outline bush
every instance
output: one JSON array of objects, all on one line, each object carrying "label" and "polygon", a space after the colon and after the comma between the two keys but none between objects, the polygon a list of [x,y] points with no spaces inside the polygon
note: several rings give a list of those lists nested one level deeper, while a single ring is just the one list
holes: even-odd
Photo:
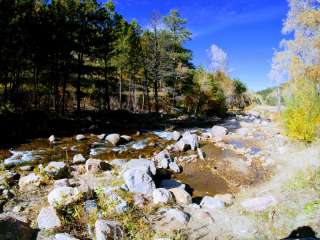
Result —
[{"label": "bush", "polygon": [[316,85],[305,79],[303,79],[298,85],[296,90],[293,95],[287,103],[287,108],[284,115],[285,122],[287,134],[290,137],[307,142],[311,142],[316,138],[320,117],[320,98],[315,86]]}]

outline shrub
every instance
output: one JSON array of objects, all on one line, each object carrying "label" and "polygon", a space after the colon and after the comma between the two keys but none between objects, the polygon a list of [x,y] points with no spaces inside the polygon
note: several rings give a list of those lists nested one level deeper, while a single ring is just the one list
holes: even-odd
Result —
[{"label": "shrub", "polygon": [[319,124],[320,116],[320,98],[315,86],[316,85],[305,79],[300,81],[292,97],[288,101],[286,110],[284,114],[285,123],[287,134],[290,137],[307,142],[310,142],[314,140],[317,134],[317,129]]}]

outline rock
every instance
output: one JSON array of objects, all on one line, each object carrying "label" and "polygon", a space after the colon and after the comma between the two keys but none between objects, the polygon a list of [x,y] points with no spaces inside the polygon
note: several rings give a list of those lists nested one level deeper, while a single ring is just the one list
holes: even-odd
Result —
[{"label": "rock", "polygon": [[134,159],[127,162],[127,163],[125,167],[124,166],[124,171],[128,170],[129,169],[139,169],[149,174],[150,175],[155,175],[156,173],[156,168],[154,162],[146,159]]},{"label": "rock", "polygon": [[45,169],[45,172],[50,175],[56,179],[63,178],[67,176],[68,174],[68,170],[67,165],[63,162],[50,162]]},{"label": "rock", "polygon": [[22,171],[32,171],[33,169],[33,167],[29,165],[25,165],[27,166],[21,166],[20,169]]},{"label": "rock", "polygon": [[157,232],[172,232],[172,231],[181,229],[185,228],[188,223],[190,219],[190,218],[187,214],[180,210],[174,208],[170,208],[168,209],[160,209],[159,213],[161,217],[159,218],[158,222],[155,223],[155,227]]},{"label": "rock", "polygon": [[101,220],[100,219],[96,221],[95,226],[95,239],[98,240],[118,239],[122,239],[123,237],[123,233],[121,227],[117,222],[113,221]]},{"label": "rock", "polygon": [[54,184],[54,188],[65,187],[69,187],[70,185],[69,179],[65,179],[67,178],[63,179],[60,179],[55,181]]},{"label": "rock", "polygon": [[10,151],[12,154],[12,156],[4,160],[4,166],[7,167],[11,167],[28,163],[32,162],[35,158],[33,155],[32,151]]},{"label": "rock", "polygon": [[194,151],[198,147],[199,147],[198,139],[197,135],[193,134],[189,133],[191,132],[187,132],[185,133],[184,133],[181,139],[173,146],[173,150],[177,152],[182,152],[187,150],[190,148]]},{"label": "rock", "polygon": [[156,204],[166,204],[172,202],[173,200],[172,194],[167,189],[161,188],[157,188],[159,189],[155,189],[152,194],[153,198],[153,203]]},{"label": "rock", "polygon": [[76,154],[75,156],[74,154],[73,161],[74,164],[85,163],[86,159],[84,158],[82,154]]},{"label": "rock", "polygon": [[142,194],[135,194],[133,199],[134,203],[134,205],[140,208],[144,208],[146,206],[148,199]]},{"label": "rock", "polygon": [[81,198],[81,195],[78,189],[77,188],[67,187],[60,187],[53,189],[48,195],[48,201],[51,207],[52,206],[61,205],[66,206],[74,202],[75,202]]},{"label": "rock", "polygon": [[87,173],[92,173],[92,174],[96,173],[100,171],[109,170],[111,170],[111,165],[110,165],[104,161],[97,159],[88,159],[85,164],[85,166]]},{"label": "rock", "polygon": [[177,131],[174,131],[172,134],[172,138],[174,141],[178,141],[181,137],[181,133]]},{"label": "rock", "polygon": [[129,142],[133,139],[129,136],[125,135],[121,135],[120,138],[126,142]]},{"label": "rock", "polygon": [[67,233],[57,233],[56,235],[55,233],[54,240],[78,240],[78,239]]},{"label": "rock", "polygon": [[259,197],[255,198],[250,198],[245,200],[241,202],[241,206],[245,208],[247,211],[254,212],[258,212],[263,211],[268,208],[277,204],[277,202],[276,198],[270,195],[270,196]]},{"label": "rock", "polygon": [[53,135],[51,135],[48,139],[51,144],[55,143],[55,136]]},{"label": "rock", "polygon": [[160,183],[160,187],[163,188],[170,190],[174,188],[180,188],[185,189],[185,184],[182,184],[182,183],[175,180],[167,179],[166,180],[162,180]]},{"label": "rock", "polygon": [[126,163],[126,161],[122,159],[115,159],[113,160],[109,163],[113,166],[119,167],[123,167]]},{"label": "rock", "polygon": [[19,183],[18,183],[20,191],[28,191],[33,190],[37,188],[41,185],[42,181],[42,177],[34,173],[30,173],[29,175],[22,177],[19,179]]},{"label": "rock", "polygon": [[118,134],[109,134],[108,136],[107,134],[106,141],[107,141],[113,145],[113,146],[117,146],[120,142],[120,135]]},{"label": "rock", "polygon": [[82,134],[79,134],[75,136],[76,141],[81,141],[87,138]]},{"label": "rock", "polygon": [[154,157],[155,161],[158,163],[158,167],[160,168],[167,169],[169,166],[169,164],[172,160],[170,154],[167,150],[163,150]]},{"label": "rock", "polygon": [[249,130],[248,128],[241,128],[236,131],[236,133],[242,137],[244,137],[248,135],[250,131]]},{"label": "rock", "polygon": [[213,139],[217,141],[220,141],[224,139],[224,138],[227,134],[227,129],[225,127],[219,126],[214,126],[211,130],[211,134]]},{"label": "rock", "polygon": [[210,209],[211,210],[224,208],[225,206],[224,202],[220,200],[213,197],[205,196],[202,200],[200,204],[201,207]]},{"label": "rock", "polygon": [[146,171],[145,169],[135,168],[130,168],[124,172],[123,175],[124,180],[129,189],[130,193],[131,192],[146,194],[152,193],[155,188],[155,184],[153,180],[150,176]]},{"label": "rock", "polygon": [[169,165],[170,170],[171,170],[175,173],[180,173],[180,171],[181,171],[179,166],[178,166],[176,162],[170,162]]},{"label": "rock", "polygon": [[44,229],[48,230],[60,227],[61,226],[61,222],[57,214],[55,209],[52,207],[46,207],[41,209],[37,219],[38,228],[40,229]]},{"label": "rock", "polygon": [[173,195],[175,199],[178,204],[185,204],[185,205],[193,203],[192,202],[192,198],[190,194],[182,188],[178,188],[180,187],[176,188],[171,188],[170,191]]},{"label": "rock", "polygon": [[104,140],[106,136],[106,134],[99,134],[101,135],[97,135],[97,138],[100,140]]},{"label": "rock", "polygon": [[36,237],[36,230],[32,229],[27,223],[12,217],[0,217],[0,239],[3,240],[26,240],[35,239]]},{"label": "rock", "polygon": [[201,148],[197,148],[197,150],[198,156],[200,160],[205,160],[204,152],[203,152]]},{"label": "rock", "polygon": [[229,206],[233,204],[233,202],[234,196],[231,194],[218,194],[214,196],[214,198],[219,200],[225,203],[225,205]]}]

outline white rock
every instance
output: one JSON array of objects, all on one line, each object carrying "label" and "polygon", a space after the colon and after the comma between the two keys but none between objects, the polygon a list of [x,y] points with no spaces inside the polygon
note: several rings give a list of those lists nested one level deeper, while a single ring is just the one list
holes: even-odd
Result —
[{"label": "white rock", "polygon": [[51,207],[52,206],[56,206],[57,204],[65,206],[70,204],[78,200],[81,196],[81,195],[78,189],[77,188],[67,187],[56,187],[58,188],[54,188],[49,194],[48,197],[48,201]]},{"label": "white rock", "polygon": [[86,159],[84,158],[82,154],[76,154],[75,156],[74,154],[73,161],[74,164],[85,163]]},{"label": "white rock", "polygon": [[187,132],[183,134],[182,138],[186,144],[190,146],[193,151],[198,147],[199,147],[198,139],[197,135],[193,134],[189,133],[191,132]]},{"label": "white rock", "polygon": [[60,179],[55,181],[54,184],[54,188],[63,187],[68,187],[70,186],[69,179],[65,179],[67,178],[64,179]]},{"label": "white rock", "polygon": [[171,170],[176,173],[180,173],[180,171],[181,171],[179,166],[178,166],[176,162],[170,162],[169,165],[170,170]]},{"label": "white rock", "polygon": [[167,150],[163,150],[154,157],[155,161],[158,163],[158,167],[160,168],[167,169],[169,166],[169,164],[172,160],[170,154]]},{"label": "white rock", "polygon": [[19,189],[22,191],[27,191],[32,190],[40,186],[42,182],[42,177],[33,173],[31,173],[28,175],[20,178],[19,181],[18,186],[19,184]]},{"label": "white rock", "polygon": [[275,197],[271,196],[263,196],[265,197],[260,197],[247,199],[241,202],[242,207],[243,207],[248,211],[252,212],[256,212],[263,211],[269,207],[273,206],[277,204],[277,201]]},{"label": "white rock", "polygon": [[106,136],[106,134],[99,134],[101,135],[97,135],[97,138],[100,140],[104,140]]},{"label": "white rock", "polygon": [[211,130],[211,134],[213,139],[217,141],[220,141],[224,139],[224,138],[227,134],[227,129],[225,127],[219,126],[214,126]]},{"label": "white rock", "polygon": [[66,164],[63,162],[50,162],[45,169],[46,173],[54,177],[55,178],[62,178],[66,176],[68,172]]},{"label": "white rock", "polygon": [[130,192],[140,193],[147,194],[152,193],[155,188],[155,184],[153,180],[150,176],[144,169],[134,168],[129,169],[124,172],[123,175],[124,180],[129,189]]},{"label": "white rock", "polygon": [[97,159],[91,159],[91,158],[87,160],[85,164],[86,172],[94,174],[94,173],[98,173],[99,171],[110,170],[111,168],[109,164],[101,160]]},{"label": "white rock", "polygon": [[125,165],[124,170],[125,171],[129,169],[139,169],[146,172],[150,175],[155,175],[156,173],[156,168],[154,162],[146,159],[132,159]]},{"label": "white rock", "polygon": [[54,143],[55,141],[55,136],[53,135],[51,135],[48,139],[50,143]]},{"label": "white rock", "polygon": [[156,204],[166,204],[172,202],[173,200],[172,194],[167,189],[161,188],[157,188],[159,189],[155,189],[152,194],[153,196],[153,203]]},{"label": "white rock", "polygon": [[85,139],[87,137],[83,136],[85,135],[79,134],[75,136],[76,141],[81,141]]},{"label": "white rock", "polygon": [[34,168],[32,166],[28,165],[24,166],[22,166],[21,165],[20,170],[25,171],[30,171]]},{"label": "white rock", "polygon": [[106,141],[107,141],[113,145],[113,146],[117,146],[119,144],[120,140],[120,135],[118,134],[109,134],[108,136],[107,134]]},{"label": "white rock", "polygon": [[234,197],[232,194],[218,194],[213,197],[225,203],[225,205],[228,205],[226,206],[232,205]]},{"label": "white rock", "polygon": [[205,157],[203,152],[201,148],[197,148],[197,150],[198,156],[200,160],[205,160]]},{"label": "white rock", "polygon": [[57,233],[56,235],[55,233],[54,240],[78,240],[78,239],[67,233]]},{"label": "white rock", "polygon": [[165,179],[167,180],[162,180],[160,183],[160,187],[163,188],[170,190],[174,188],[180,188],[185,189],[185,184],[183,184],[180,182],[175,180],[169,179]]},{"label": "white rock", "polygon": [[119,137],[127,142],[130,142],[132,139],[130,136],[126,135],[122,135]]},{"label": "white rock", "polygon": [[205,196],[202,200],[200,204],[201,207],[211,209],[211,210],[216,209],[220,209],[225,207],[225,203],[222,201],[213,197]]},{"label": "white rock", "polygon": [[176,188],[171,188],[170,191],[174,196],[175,199],[178,204],[185,204],[185,205],[193,203],[192,202],[192,198],[190,194],[182,188],[180,187]]},{"label": "white rock", "polygon": [[123,233],[121,229],[121,227],[118,223],[114,221],[98,220],[97,220],[95,224],[95,239],[98,240],[118,239],[122,239],[123,237]]},{"label": "white rock", "polygon": [[38,226],[39,229],[43,229],[47,230],[57,228],[61,226],[61,222],[57,214],[55,209],[52,207],[46,207],[41,209],[39,214],[37,218],[37,222]]}]

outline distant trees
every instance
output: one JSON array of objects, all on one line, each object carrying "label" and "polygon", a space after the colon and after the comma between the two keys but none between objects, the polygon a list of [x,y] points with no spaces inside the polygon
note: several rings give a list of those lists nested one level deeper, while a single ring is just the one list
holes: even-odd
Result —
[{"label": "distant trees", "polygon": [[[283,33],[293,35],[292,39],[281,40],[280,50],[275,52],[270,75],[271,78],[279,83],[289,79],[289,94],[287,94],[287,108],[285,113],[286,125],[288,131],[288,135],[301,140],[308,141],[314,139],[320,118],[319,94],[315,94],[318,90],[320,82],[320,2],[316,0],[289,0],[289,11],[283,27]],[[280,103],[280,93],[278,98]]]}]

